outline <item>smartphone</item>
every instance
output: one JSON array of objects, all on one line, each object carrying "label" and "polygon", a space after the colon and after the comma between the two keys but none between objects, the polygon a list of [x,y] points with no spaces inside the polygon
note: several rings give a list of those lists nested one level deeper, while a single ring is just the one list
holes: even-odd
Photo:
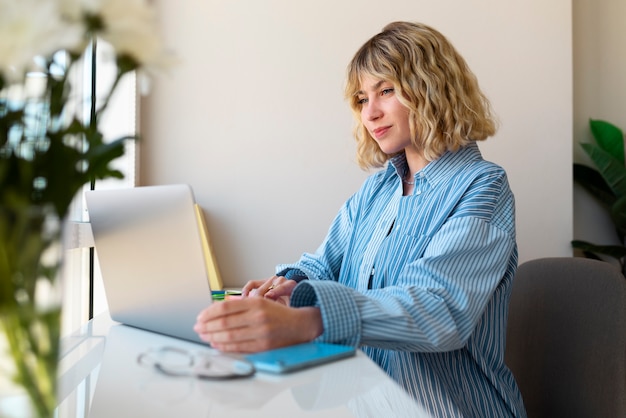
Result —
[{"label": "smartphone", "polygon": [[285,373],[318,365],[345,358],[350,357],[355,355],[356,351],[355,347],[328,343],[310,342],[266,351],[244,356],[248,361],[252,362],[256,370],[273,373]]}]

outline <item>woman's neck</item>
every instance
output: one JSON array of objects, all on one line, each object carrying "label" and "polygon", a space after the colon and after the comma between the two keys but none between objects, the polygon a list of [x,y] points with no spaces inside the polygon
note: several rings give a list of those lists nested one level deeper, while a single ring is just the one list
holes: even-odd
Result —
[{"label": "woman's neck", "polygon": [[408,169],[407,177],[404,179],[413,183],[415,174],[420,171],[427,166],[429,162],[424,156],[423,152],[413,147],[408,147],[405,149],[405,153]]}]

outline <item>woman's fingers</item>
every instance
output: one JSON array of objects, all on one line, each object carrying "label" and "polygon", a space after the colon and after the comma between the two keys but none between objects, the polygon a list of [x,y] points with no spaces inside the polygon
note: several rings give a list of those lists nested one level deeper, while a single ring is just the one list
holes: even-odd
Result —
[{"label": "woman's fingers", "polygon": [[292,308],[261,297],[226,301],[213,304],[199,314],[194,330],[202,340],[208,342],[215,348],[223,351],[236,352],[251,352],[264,350],[311,340],[321,334],[322,330],[321,315],[318,308]]},{"label": "woman's fingers", "polygon": [[270,291],[274,289],[286,280],[288,280],[281,276],[272,276],[272,277],[264,281],[257,287],[249,291],[248,296],[253,297],[251,296],[263,297]]},{"label": "woman's fingers", "polygon": [[269,280],[273,279],[273,277],[268,279],[262,280],[254,280],[247,282],[245,286],[242,289],[242,295],[243,297],[252,296],[257,293],[256,292],[256,288],[257,289]]},{"label": "woman's fingers", "polygon": [[291,294],[294,288],[297,284],[295,281],[282,278],[280,279],[284,279],[277,284],[273,284],[264,295],[265,298],[268,298],[273,300],[277,300],[282,297],[290,297]]}]

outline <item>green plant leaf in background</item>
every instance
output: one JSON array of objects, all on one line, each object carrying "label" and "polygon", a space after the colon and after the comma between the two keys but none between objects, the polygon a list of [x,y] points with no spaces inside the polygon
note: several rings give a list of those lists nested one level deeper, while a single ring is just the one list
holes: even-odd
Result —
[{"label": "green plant leaf in background", "polygon": [[[574,180],[588,191],[604,205],[610,216],[615,228],[615,232],[620,243],[624,244],[626,235],[626,171],[624,153],[624,136],[621,129],[606,121],[590,119],[590,127],[596,143],[582,143],[581,146],[594,163],[595,169],[581,164],[574,164],[573,170]],[[626,245],[598,245],[580,240],[572,240],[571,244],[573,248],[581,250],[585,257],[603,260],[600,255],[607,256],[617,259],[621,267],[622,274],[626,275]]]},{"label": "green plant leaf in background", "polygon": [[601,120],[596,120],[590,119],[590,128],[597,144],[604,150],[620,162],[623,167],[625,163],[624,148],[624,136],[622,131],[616,126],[608,122]]},{"label": "green plant leaf in background", "polygon": [[594,258],[598,260],[602,260],[597,254],[607,255],[620,261],[620,268],[624,276],[626,276],[626,266],[623,261],[626,257],[626,247],[619,245],[597,245],[586,241],[576,240],[572,240],[572,247],[576,248],[584,252],[587,258]]},{"label": "green plant leaf in background", "polygon": [[584,188],[609,209],[615,202],[617,198],[600,173],[596,170],[583,164],[574,163],[573,168],[573,173],[574,181],[576,182]]},{"label": "green plant leaf in background", "polygon": [[617,245],[598,245],[590,243],[586,241],[578,240],[572,240],[572,247],[580,249],[584,251],[589,251],[594,253],[598,253],[610,256],[615,258],[619,260],[626,256],[626,247]]},{"label": "green plant leaf in background", "polygon": [[621,196],[613,205],[610,210],[611,218],[616,228],[616,231],[620,240],[620,242],[624,242],[624,238],[626,235],[626,196]]},{"label": "green plant leaf in background", "polygon": [[599,146],[595,144],[583,143],[581,146],[593,161],[601,174],[611,189],[617,197],[626,196],[626,167],[618,160]]}]

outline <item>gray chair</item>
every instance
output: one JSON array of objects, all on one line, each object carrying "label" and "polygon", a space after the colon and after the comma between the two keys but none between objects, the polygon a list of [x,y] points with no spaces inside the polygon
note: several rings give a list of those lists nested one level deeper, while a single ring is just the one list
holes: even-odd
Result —
[{"label": "gray chair", "polygon": [[573,258],[545,258],[528,261],[520,265],[513,284],[509,312],[505,360],[515,376],[524,399],[529,418],[607,418],[626,417],[626,279],[615,266],[603,261]]}]

